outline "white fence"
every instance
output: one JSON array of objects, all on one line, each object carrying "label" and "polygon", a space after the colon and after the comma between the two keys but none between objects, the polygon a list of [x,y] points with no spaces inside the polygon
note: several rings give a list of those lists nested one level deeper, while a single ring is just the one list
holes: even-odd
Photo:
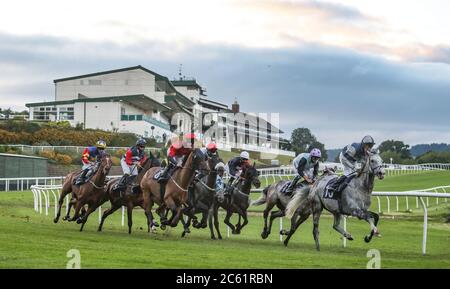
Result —
[{"label": "white fence", "polygon": [[[33,154],[48,150],[51,151],[71,151],[79,153],[82,153],[86,146],[36,146],[16,144],[7,145],[5,144],[1,144],[0,147],[8,147],[20,149],[23,152]],[[118,150],[122,150],[126,151],[129,147],[109,147],[107,148],[108,152],[114,152]],[[159,151],[159,148],[152,148],[148,147],[144,150],[155,152]]]}]

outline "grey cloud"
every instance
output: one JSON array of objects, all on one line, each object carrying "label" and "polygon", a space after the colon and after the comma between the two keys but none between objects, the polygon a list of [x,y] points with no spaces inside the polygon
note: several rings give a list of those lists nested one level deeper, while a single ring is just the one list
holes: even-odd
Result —
[{"label": "grey cloud", "polygon": [[[207,86],[210,98],[229,104],[237,97],[243,110],[251,112],[280,112],[281,127],[288,135],[293,128],[307,126],[321,138],[327,141],[329,146],[339,146],[359,138],[363,132],[369,132],[379,137],[400,135],[411,141],[450,141],[450,116],[447,111],[450,106],[450,66],[445,64],[429,64],[393,62],[349,50],[306,43],[292,49],[252,49],[233,46],[188,44],[171,49],[171,45],[164,43],[143,42],[135,45],[121,46],[109,43],[76,42],[72,40],[47,37],[23,37],[0,34],[0,65],[5,64],[17,66],[17,71],[0,72],[0,104],[5,105],[29,101],[49,100],[53,93],[53,79],[140,64],[170,78],[176,77],[179,63],[182,63],[185,76],[195,76],[200,83]],[[24,80],[22,85],[10,86],[2,85],[4,79]],[[4,101],[12,95],[12,100]]]}]

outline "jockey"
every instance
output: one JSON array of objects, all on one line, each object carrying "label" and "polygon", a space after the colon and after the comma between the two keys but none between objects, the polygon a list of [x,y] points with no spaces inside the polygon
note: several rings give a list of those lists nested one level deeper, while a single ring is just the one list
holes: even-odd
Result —
[{"label": "jockey", "polygon": [[209,157],[213,157],[211,156],[216,155],[217,150],[217,146],[215,142],[209,142],[206,147],[203,147],[200,149],[201,151],[205,156],[205,160]]},{"label": "jockey", "polygon": [[[308,153],[304,153],[300,154],[293,160],[293,164],[294,170],[296,170],[298,174],[291,182],[289,186],[285,192],[290,194],[294,189],[296,184],[302,177],[308,184],[313,184],[318,174],[319,168],[319,160],[321,157],[321,152],[319,148],[314,148]],[[311,176],[311,169],[313,169],[313,172]]]},{"label": "jockey", "polygon": [[[200,149],[204,156],[205,161],[206,161],[210,158],[217,156],[217,145],[213,142],[209,142],[206,147],[204,147],[200,148]],[[198,171],[195,177],[195,180],[198,180],[204,177],[206,175],[202,172],[204,171]]]},{"label": "jockey", "polygon": [[95,146],[89,146],[85,148],[82,154],[81,161],[82,159],[82,173],[77,179],[75,183],[77,185],[79,185],[85,182],[92,173],[95,165],[95,161],[98,161],[103,156],[104,150],[106,147],[106,142],[102,140],[98,140]]},{"label": "jockey", "polygon": [[217,171],[216,186],[215,185],[216,190],[216,193],[224,190],[225,186],[224,179],[223,181],[223,177],[225,170],[225,164],[221,162],[220,162],[215,166],[215,170]]},{"label": "jockey", "polygon": [[146,161],[147,157],[145,154],[145,149],[146,141],[143,139],[139,139],[134,146],[128,149],[126,153],[122,156],[121,161],[121,166],[124,174],[120,180],[115,186],[114,190],[120,189],[124,189],[130,176],[134,176],[138,175],[138,167],[143,165],[142,164]]},{"label": "jockey", "polygon": [[229,161],[225,167],[225,169],[230,176],[230,178],[228,182],[228,189],[225,194],[229,194],[232,192],[233,188],[233,184],[237,178],[238,180],[242,171],[242,170],[249,166],[249,153],[246,151],[242,151],[239,157],[236,157],[230,160]]},{"label": "jockey", "polygon": [[167,165],[161,174],[158,180],[159,184],[160,183],[167,181],[168,177],[175,168],[181,166],[184,160],[184,158],[190,154],[192,150],[192,142],[195,141],[195,134],[189,133],[191,134],[186,134],[183,141],[179,140],[174,140],[168,150],[167,157]]},{"label": "jockey", "polygon": [[337,189],[338,192],[342,191],[350,182],[353,178],[357,169],[357,163],[360,163],[363,159],[367,157],[372,149],[375,143],[374,139],[370,135],[366,135],[360,143],[353,143],[344,147],[339,156],[340,161],[344,168],[344,174],[337,183],[340,185]]}]

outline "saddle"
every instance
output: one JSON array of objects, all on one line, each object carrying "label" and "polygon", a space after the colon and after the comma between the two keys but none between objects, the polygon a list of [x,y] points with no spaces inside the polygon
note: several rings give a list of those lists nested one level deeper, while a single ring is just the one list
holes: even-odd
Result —
[{"label": "saddle", "polygon": [[327,184],[323,193],[323,198],[326,199],[331,199],[340,200],[343,189],[341,185],[346,179],[348,177],[344,176],[336,177],[338,176],[329,180]]},{"label": "saddle", "polygon": [[291,185],[292,181],[288,181],[281,187],[280,192],[285,195],[288,196],[292,196],[293,192],[297,189],[306,185],[307,185],[307,182],[304,181],[300,182],[297,183],[291,192],[287,192],[287,188]]},{"label": "saddle", "polygon": [[80,186],[90,181],[90,179],[94,176],[96,172],[95,169],[93,169],[89,172],[88,172],[84,178],[82,178],[83,171],[82,171],[78,174],[76,176],[73,180],[73,185]]}]

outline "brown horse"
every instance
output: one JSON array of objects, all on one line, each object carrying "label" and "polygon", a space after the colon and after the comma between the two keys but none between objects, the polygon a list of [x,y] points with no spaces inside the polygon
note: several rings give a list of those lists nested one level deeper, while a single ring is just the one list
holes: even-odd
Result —
[{"label": "brown horse", "polygon": [[[79,224],[82,224],[80,231],[82,231],[87,220],[90,214],[96,210],[99,204],[101,204],[103,199],[107,200],[108,197],[105,193],[104,188],[106,177],[112,165],[111,159],[109,155],[105,155],[101,160],[98,169],[92,178],[86,183],[80,186],[76,193],[73,193],[75,200],[71,201],[75,204],[75,212],[73,217],[68,221],[75,221]],[[86,204],[88,207],[85,213],[80,214],[80,211]]]},{"label": "brown horse", "polygon": [[[182,206],[185,205],[188,199],[188,188],[191,183],[194,176],[195,170],[199,168],[201,163],[204,162],[204,156],[199,148],[192,150],[188,157],[186,157],[181,167],[176,168],[172,175],[165,186],[165,192],[162,198],[161,185],[154,178],[155,175],[161,168],[152,168],[147,171],[140,183],[143,192],[144,204],[144,209],[148,220],[148,224],[154,224],[154,219],[151,210],[155,202],[159,205],[157,212],[161,219],[161,229],[165,229],[166,224],[175,227],[182,216]],[[166,207],[172,211],[171,220],[167,220],[165,212]]]},{"label": "brown horse", "polygon": [[[132,221],[132,212],[134,207],[139,206],[144,208],[143,203],[143,195],[141,190],[137,193],[131,193],[132,187],[135,184],[140,184],[143,177],[148,170],[153,167],[160,167],[161,163],[158,158],[157,158],[150,153],[149,158],[144,162],[142,166],[139,170],[139,172],[134,181],[127,185],[125,192],[116,192],[112,190],[114,186],[120,179],[114,179],[108,182],[105,189],[106,193],[109,197],[111,207],[104,212],[101,219],[101,222],[98,228],[98,231],[101,231],[105,220],[107,217],[123,206],[127,206],[128,226],[128,231],[131,235]],[[152,224],[148,224],[149,229],[158,226],[154,223]]]}]

